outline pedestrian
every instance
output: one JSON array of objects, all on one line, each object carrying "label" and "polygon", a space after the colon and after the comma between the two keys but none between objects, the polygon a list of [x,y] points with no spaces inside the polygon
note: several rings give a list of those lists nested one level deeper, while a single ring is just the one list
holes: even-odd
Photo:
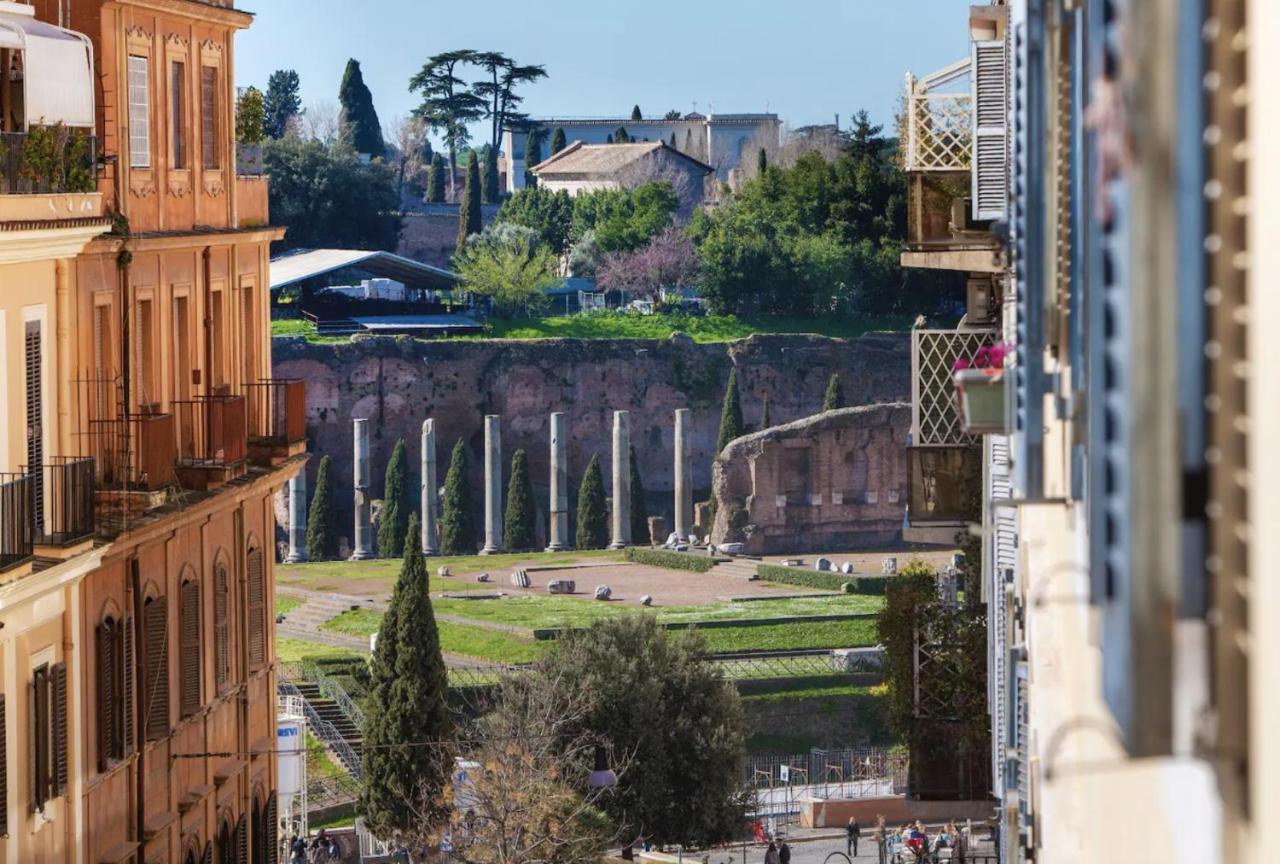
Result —
[{"label": "pedestrian", "polygon": [[858,844],[860,837],[861,829],[856,817],[850,817],[846,829],[846,854],[851,858],[856,858],[858,854]]},{"label": "pedestrian", "polygon": [[305,837],[295,834],[290,847],[291,864],[305,864],[306,860],[307,844]]},{"label": "pedestrian", "polygon": [[339,862],[341,859],[341,849],[337,842],[334,839],[330,838],[328,848],[328,857],[330,862]]},{"label": "pedestrian", "polygon": [[888,864],[887,860],[888,856],[887,854],[888,834],[885,819],[883,815],[878,815],[877,818],[876,828],[873,837],[877,845],[878,857],[878,864]]},{"label": "pedestrian", "polygon": [[779,852],[777,847],[774,842],[770,841],[765,854],[765,864],[781,864]]},{"label": "pedestrian", "polygon": [[778,853],[779,864],[790,864],[791,856],[791,850],[785,840],[781,842]]}]

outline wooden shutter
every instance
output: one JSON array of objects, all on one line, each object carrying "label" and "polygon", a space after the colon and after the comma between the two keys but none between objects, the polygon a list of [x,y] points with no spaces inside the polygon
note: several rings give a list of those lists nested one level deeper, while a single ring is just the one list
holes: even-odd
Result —
[{"label": "wooden shutter", "polygon": [[7,822],[8,806],[7,794],[8,790],[8,778],[7,739],[7,707],[5,695],[0,692],[0,835],[7,836],[9,827]]},{"label": "wooden shutter", "polygon": [[60,662],[51,667],[51,767],[52,797],[64,795],[67,789],[69,756],[68,749],[67,679],[65,662]]},{"label": "wooden shutter", "polygon": [[31,476],[31,485],[34,504],[34,524],[37,537],[43,534],[44,521],[43,468],[43,429],[42,346],[42,325],[40,321],[28,321],[25,325],[25,340],[27,469]]},{"label": "wooden shutter", "polygon": [[1002,219],[1005,215],[1008,193],[1006,57],[1004,41],[978,41],[972,45],[973,105],[973,149],[971,187],[973,216],[976,220]]},{"label": "wooden shutter", "polygon": [[33,812],[40,810],[48,799],[50,755],[49,750],[50,737],[49,698],[49,671],[47,666],[42,666],[35,670],[29,692],[29,753],[30,807]]},{"label": "wooden shutter", "polygon": [[228,620],[229,592],[228,569],[224,561],[215,564],[214,593],[215,635],[215,672],[217,692],[222,693],[230,681],[229,624]]},{"label": "wooden shutter", "polygon": [[263,554],[260,548],[249,549],[247,557],[248,583],[249,648],[249,661],[252,667],[258,667],[265,663],[266,656],[265,587],[265,576],[263,570]]},{"label": "wooden shutter", "polygon": [[265,849],[265,864],[277,864],[278,858],[278,827],[277,804],[277,794],[273,791],[268,798],[264,817]]},{"label": "wooden shutter", "polygon": [[135,695],[135,657],[133,624],[131,616],[125,616],[122,620],[120,634],[117,640],[122,646],[121,655],[121,674],[118,680],[121,682],[121,696],[119,700],[120,723],[122,742],[121,753],[126,756],[134,751],[135,743],[135,720],[136,714]]},{"label": "wooden shutter", "polygon": [[249,864],[248,844],[249,840],[248,835],[248,825],[244,814],[242,813],[236,825],[236,860],[237,864]]},{"label": "wooden shutter", "polygon": [[203,864],[213,864],[213,845],[211,841],[207,841],[204,848],[201,860]]},{"label": "wooden shutter", "polygon": [[165,597],[157,597],[147,602],[144,608],[145,673],[142,697],[145,720],[145,732],[148,740],[153,740],[166,736],[169,731],[169,683],[167,649],[167,605]]},{"label": "wooden shutter", "polygon": [[110,619],[96,628],[97,671],[97,693],[96,700],[98,731],[98,771],[106,771],[112,760],[116,758],[119,751],[119,743],[116,738],[118,727],[115,721],[118,708],[118,695],[115,688],[116,674],[116,625]]},{"label": "wooden shutter", "polygon": [[184,717],[198,712],[201,706],[201,680],[202,666],[201,659],[200,600],[199,583],[194,580],[185,580],[180,588],[180,662],[181,712]]}]

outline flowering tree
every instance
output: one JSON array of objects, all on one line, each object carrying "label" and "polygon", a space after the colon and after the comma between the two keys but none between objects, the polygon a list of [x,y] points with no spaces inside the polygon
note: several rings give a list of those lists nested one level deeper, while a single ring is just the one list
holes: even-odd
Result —
[{"label": "flowering tree", "polygon": [[663,288],[683,288],[695,283],[699,274],[700,260],[692,241],[686,232],[674,227],[669,227],[657,235],[645,246],[634,252],[616,252],[607,254],[602,260],[597,273],[597,284],[606,291],[623,291],[640,296],[657,298]]}]

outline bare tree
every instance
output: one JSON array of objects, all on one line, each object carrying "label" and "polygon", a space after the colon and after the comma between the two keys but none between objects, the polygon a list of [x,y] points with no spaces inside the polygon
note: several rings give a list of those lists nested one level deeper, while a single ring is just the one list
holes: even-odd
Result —
[{"label": "bare tree", "polygon": [[395,117],[391,122],[391,133],[390,138],[397,152],[395,154],[398,176],[397,196],[402,196],[406,181],[422,176],[426,168],[422,159],[427,132],[425,123],[416,117]]},{"label": "bare tree", "polygon": [[800,127],[786,132],[776,159],[771,156],[770,164],[785,168],[794,166],[803,155],[810,152],[817,152],[828,161],[834,161],[847,143],[847,137],[832,124]]},{"label": "bare tree", "polygon": [[338,139],[341,112],[338,103],[333,100],[319,100],[309,104],[298,117],[302,137],[316,140],[327,146],[332,144]]},{"label": "bare tree", "polygon": [[606,291],[622,291],[644,297],[657,298],[663,288],[683,288],[695,283],[699,275],[700,261],[692,241],[686,232],[671,226],[657,235],[644,247],[634,252],[614,252],[605,256],[598,270],[598,284]]},{"label": "bare tree", "polygon": [[682,170],[668,162],[659,160],[656,155],[660,150],[653,153],[622,168],[617,175],[620,186],[625,189],[632,190],[649,183],[658,182],[665,182],[670,184],[679,204],[676,214],[677,221],[686,221],[694,209],[706,196],[705,182],[699,182],[690,171]]}]

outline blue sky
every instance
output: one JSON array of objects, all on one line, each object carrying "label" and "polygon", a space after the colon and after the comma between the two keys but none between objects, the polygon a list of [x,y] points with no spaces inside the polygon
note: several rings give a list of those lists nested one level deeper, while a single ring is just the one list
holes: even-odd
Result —
[{"label": "blue sky", "polygon": [[730,112],[775,111],[791,126],[831,122],[837,112],[844,127],[852,111],[866,107],[875,121],[889,124],[901,93],[906,71],[925,74],[964,55],[967,0],[793,0],[763,3],[758,0],[544,0],[489,0],[475,3],[398,0],[238,0],[237,5],[257,13],[255,25],[237,37],[236,83],[263,87],[274,68],[294,68],[301,76],[303,104],[335,98],[347,57],[358,58],[384,128],[394,117],[407,115],[417,102],[406,86],[429,55],[457,48],[503,51],[522,63],[544,63],[550,77],[525,90],[525,109],[534,114],[627,115],[636,102],[648,116],[672,109]]}]

